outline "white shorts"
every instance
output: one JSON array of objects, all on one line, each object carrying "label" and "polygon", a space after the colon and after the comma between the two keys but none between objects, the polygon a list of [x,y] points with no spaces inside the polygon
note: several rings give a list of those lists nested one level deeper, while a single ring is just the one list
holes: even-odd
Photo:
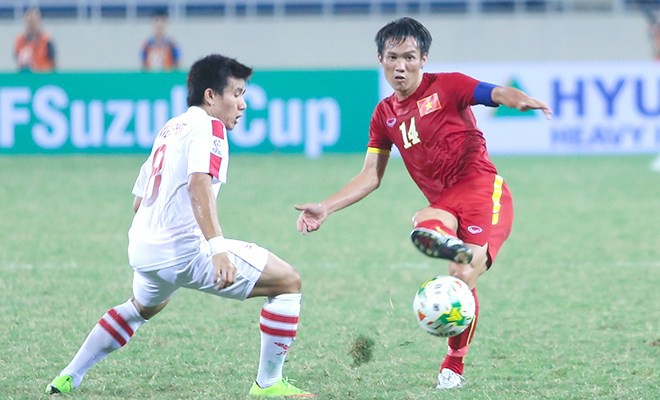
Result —
[{"label": "white shorts", "polygon": [[269,252],[265,249],[255,244],[237,240],[225,239],[228,249],[229,260],[233,262],[237,269],[236,281],[230,286],[221,290],[217,289],[218,284],[213,282],[215,272],[210,253],[207,248],[202,248],[199,253],[193,255],[187,260],[178,265],[150,271],[143,271],[135,270],[133,278],[133,294],[138,302],[145,307],[154,307],[162,303],[169,298],[180,288],[189,288],[227,298],[243,300],[250,294],[261,274],[268,260]]}]

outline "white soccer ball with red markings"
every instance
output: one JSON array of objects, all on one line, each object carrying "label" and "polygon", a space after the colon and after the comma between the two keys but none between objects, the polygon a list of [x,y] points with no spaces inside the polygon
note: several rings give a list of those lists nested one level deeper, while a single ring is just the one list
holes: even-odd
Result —
[{"label": "white soccer ball with red markings", "polygon": [[458,335],[468,328],[475,316],[475,302],[473,294],[466,283],[459,279],[451,276],[437,276],[425,282],[415,295],[413,302],[413,310],[417,320],[422,329],[435,336],[448,337]]}]

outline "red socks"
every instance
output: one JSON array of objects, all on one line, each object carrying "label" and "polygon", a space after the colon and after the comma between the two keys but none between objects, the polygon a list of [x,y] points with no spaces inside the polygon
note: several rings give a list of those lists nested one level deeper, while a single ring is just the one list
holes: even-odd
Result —
[{"label": "red socks", "polygon": [[476,328],[479,312],[479,303],[475,287],[472,291],[475,301],[475,316],[470,326],[459,335],[448,338],[448,349],[447,354],[442,364],[440,369],[447,368],[461,375],[463,374],[464,366],[463,360],[466,355],[474,334]]},{"label": "red socks", "polygon": [[431,230],[437,231],[441,233],[455,237],[457,237],[456,232],[449,228],[444,225],[440,220],[431,219],[427,220],[421,221],[415,224],[415,228],[425,228]]},{"label": "red socks", "polygon": [[[473,338],[477,323],[479,312],[479,303],[475,287],[472,291],[475,301],[475,316],[470,326],[463,332],[456,336],[448,338],[448,351],[440,369],[447,368],[459,374],[463,375],[464,365],[463,360],[467,353],[469,345]],[[456,232],[446,226],[439,220],[429,219],[431,220],[425,220],[415,224],[415,228],[423,228],[436,231],[450,236],[457,237]]]}]

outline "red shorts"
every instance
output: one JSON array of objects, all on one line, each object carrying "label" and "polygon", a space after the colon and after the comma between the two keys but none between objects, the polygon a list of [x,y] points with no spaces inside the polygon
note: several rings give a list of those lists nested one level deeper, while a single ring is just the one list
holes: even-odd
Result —
[{"label": "red shorts", "polygon": [[488,244],[489,267],[494,261],[500,248],[511,232],[514,214],[512,197],[507,185],[499,175],[484,175],[466,179],[456,184],[444,192],[439,199],[432,203],[431,207],[445,210],[455,215],[458,221],[457,236],[466,243],[475,244],[481,246]]}]

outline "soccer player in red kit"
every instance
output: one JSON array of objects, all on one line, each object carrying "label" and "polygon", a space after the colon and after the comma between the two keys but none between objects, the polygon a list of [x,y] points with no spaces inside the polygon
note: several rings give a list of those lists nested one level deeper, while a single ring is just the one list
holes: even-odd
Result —
[{"label": "soccer player in red kit", "polygon": [[518,89],[485,83],[460,73],[423,73],[432,39],[431,34],[422,24],[412,18],[401,18],[386,25],[376,34],[378,57],[388,81],[395,93],[379,102],[372,116],[368,149],[362,170],[337,192],[319,203],[308,203],[295,206],[301,212],[296,227],[303,234],[317,230],[329,214],[360,201],[379,186],[385,171],[392,145],[398,148],[409,174],[428,200],[429,205],[417,212],[413,218],[412,242],[419,250],[431,257],[449,260],[449,274],[465,281],[473,292],[477,306],[475,317],[470,327],[461,334],[448,339],[448,350],[438,375],[438,389],[448,389],[463,386],[464,359],[475,330],[479,311],[476,287],[477,278],[492,265],[501,246],[510,233],[513,219],[512,197],[506,184],[489,158],[483,133],[478,129],[471,107],[478,104],[495,107],[503,105],[523,111],[540,109],[550,118],[551,110],[545,103],[530,97]]}]

